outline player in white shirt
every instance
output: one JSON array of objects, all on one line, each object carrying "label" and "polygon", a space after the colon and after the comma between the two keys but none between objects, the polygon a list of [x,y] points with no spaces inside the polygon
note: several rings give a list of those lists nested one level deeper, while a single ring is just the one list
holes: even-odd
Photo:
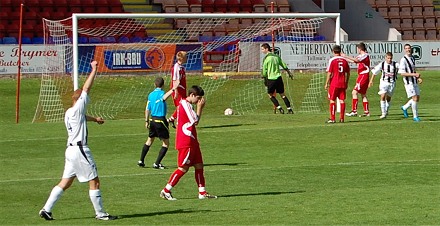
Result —
[{"label": "player in white shirt", "polygon": [[422,82],[420,73],[417,73],[415,67],[415,60],[412,54],[412,49],[410,44],[405,44],[404,46],[405,54],[400,61],[399,66],[399,74],[403,77],[403,81],[407,95],[407,97],[411,99],[405,104],[401,108],[406,119],[408,115],[407,109],[411,107],[413,115],[413,121],[418,122],[421,120],[418,116],[418,104],[420,97],[420,90],[418,84]]},{"label": "player in white shirt", "polygon": [[372,87],[374,78],[379,72],[382,72],[380,79],[379,90],[378,94],[380,95],[380,100],[381,114],[380,119],[385,119],[388,114],[389,109],[391,104],[391,99],[394,92],[397,76],[398,68],[398,63],[393,60],[393,55],[391,52],[387,52],[385,56],[385,61],[380,63],[372,69],[372,77],[370,78],[369,87]]},{"label": "player in white shirt", "polygon": [[46,220],[53,220],[52,209],[57,201],[61,198],[63,192],[71,186],[75,178],[80,182],[89,182],[89,196],[95,210],[96,219],[101,220],[113,220],[118,218],[108,214],[103,207],[100,188],[100,183],[94,159],[88,146],[88,140],[87,121],[93,121],[103,125],[104,121],[101,117],[94,117],[86,115],[86,107],[89,102],[88,94],[93,84],[96,72],[97,62],[93,61],[91,64],[92,70],[81,89],[75,90],[72,96],[73,106],[66,111],[64,120],[68,135],[67,146],[65,153],[65,163],[64,170],[61,181],[53,188],[48,199],[43,207],[38,214]]}]

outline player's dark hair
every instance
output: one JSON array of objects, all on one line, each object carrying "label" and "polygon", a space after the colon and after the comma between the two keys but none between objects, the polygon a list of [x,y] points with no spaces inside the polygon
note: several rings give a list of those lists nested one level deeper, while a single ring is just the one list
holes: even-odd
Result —
[{"label": "player's dark hair", "polygon": [[366,47],[365,43],[361,42],[360,43],[356,45],[360,50],[365,51],[366,51]]},{"label": "player's dark hair", "polygon": [[157,77],[154,82],[156,87],[162,88],[164,85],[164,79],[161,77]]},{"label": "player's dark hair", "polygon": [[336,54],[340,54],[341,52],[341,46],[339,45],[334,45],[332,49],[332,51]]},{"label": "player's dark hair", "polygon": [[189,97],[191,93],[192,94],[196,96],[204,96],[204,91],[200,86],[194,85],[188,90],[188,95]]},{"label": "player's dark hair", "polygon": [[392,56],[394,55],[390,52],[386,52],[386,56],[394,57]]},{"label": "player's dark hair", "polygon": [[411,54],[412,52],[412,46],[411,45],[407,43],[407,44],[404,45],[404,49],[406,47],[410,47],[411,49]]},{"label": "player's dark hair", "polygon": [[267,49],[269,50],[267,51],[271,51],[271,48],[269,44],[267,43],[265,43],[261,45],[262,48]]}]

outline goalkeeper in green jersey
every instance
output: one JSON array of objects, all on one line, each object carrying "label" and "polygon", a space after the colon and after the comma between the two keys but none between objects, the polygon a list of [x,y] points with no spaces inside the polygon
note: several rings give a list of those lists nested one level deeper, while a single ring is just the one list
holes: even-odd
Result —
[{"label": "goalkeeper in green jersey", "polygon": [[293,79],[293,76],[289,70],[285,62],[283,62],[281,58],[277,55],[271,52],[271,48],[268,43],[261,44],[261,49],[262,53],[266,55],[264,58],[263,63],[262,76],[264,80],[264,83],[267,88],[267,92],[270,99],[278,111],[282,114],[285,114],[283,109],[276,98],[275,93],[279,93],[283,100],[286,105],[288,114],[294,114],[289,100],[284,92],[284,85],[280,68],[281,67],[286,70],[290,78]]}]

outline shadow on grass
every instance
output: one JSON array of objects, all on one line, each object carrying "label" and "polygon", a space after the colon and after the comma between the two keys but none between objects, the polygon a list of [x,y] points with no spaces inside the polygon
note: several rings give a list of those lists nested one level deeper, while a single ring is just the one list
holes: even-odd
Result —
[{"label": "shadow on grass", "polygon": [[253,196],[270,195],[275,195],[290,194],[303,193],[307,191],[290,191],[288,192],[270,192],[252,193],[236,194],[222,195],[217,197],[222,198],[235,197],[246,196]]},{"label": "shadow on grass", "polygon": [[210,164],[204,164],[204,167],[215,166],[233,166],[244,165],[248,165],[245,163],[214,163]]},{"label": "shadow on grass", "polygon": [[197,128],[201,128],[208,129],[220,128],[235,127],[244,126],[253,125],[257,125],[255,124],[226,124],[228,125],[224,125],[208,126],[202,126]]},{"label": "shadow on grass", "polygon": [[180,209],[178,210],[167,211],[157,212],[145,213],[141,213],[126,215],[118,215],[118,217],[122,219],[125,218],[131,218],[146,217],[157,216],[173,214],[191,213],[198,212],[196,213],[205,212],[211,212],[211,210],[188,210]]}]

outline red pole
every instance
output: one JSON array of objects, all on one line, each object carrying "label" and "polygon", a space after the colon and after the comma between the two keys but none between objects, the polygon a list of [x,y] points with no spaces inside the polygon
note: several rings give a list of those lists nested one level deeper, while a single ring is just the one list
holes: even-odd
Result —
[{"label": "red pole", "polygon": [[20,91],[21,71],[21,62],[22,42],[22,33],[23,13],[23,4],[21,4],[20,7],[20,16],[19,35],[18,39],[19,43],[18,59],[17,68],[18,66],[17,80],[16,99],[16,122],[18,125],[19,121],[19,117],[20,99]]}]

